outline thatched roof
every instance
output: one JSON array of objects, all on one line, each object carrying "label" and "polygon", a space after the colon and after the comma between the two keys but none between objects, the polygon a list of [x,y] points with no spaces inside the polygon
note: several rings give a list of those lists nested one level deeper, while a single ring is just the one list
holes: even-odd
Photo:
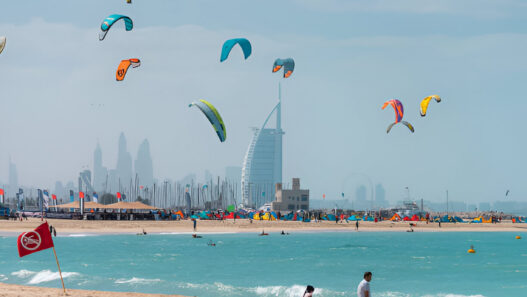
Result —
[{"label": "thatched roof", "polygon": [[101,205],[103,206],[98,208],[113,209],[125,209],[146,210],[153,210],[158,209],[158,208],[151,206],[145,204],[141,202],[136,201],[134,202],[119,202],[107,205]]},{"label": "thatched roof", "polygon": [[[57,205],[56,207],[59,208],[69,208],[80,209],[80,206],[79,201],[76,201],[65,204]],[[87,209],[104,208],[105,205],[94,202],[84,202],[84,208]],[[54,207],[56,206],[49,206],[51,207],[49,208]]]}]

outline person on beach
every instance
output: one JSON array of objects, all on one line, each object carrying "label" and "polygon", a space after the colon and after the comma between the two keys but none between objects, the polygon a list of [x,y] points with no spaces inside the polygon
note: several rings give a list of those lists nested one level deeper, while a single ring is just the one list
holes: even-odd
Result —
[{"label": "person on beach", "polygon": [[314,287],[310,285],[308,285],[302,297],[312,297],[314,292]]},{"label": "person on beach", "polygon": [[197,226],[197,220],[196,219],[192,219],[193,221],[193,228],[194,232],[196,232]]},{"label": "person on beach", "polygon": [[359,229],[359,224],[358,219],[355,224],[356,230],[357,232]]},{"label": "person on beach", "polygon": [[357,297],[371,297],[370,284],[369,284],[372,278],[372,273],[370,272],[365,272],[364,274],[364,278],[359,284],[357,288]]}]

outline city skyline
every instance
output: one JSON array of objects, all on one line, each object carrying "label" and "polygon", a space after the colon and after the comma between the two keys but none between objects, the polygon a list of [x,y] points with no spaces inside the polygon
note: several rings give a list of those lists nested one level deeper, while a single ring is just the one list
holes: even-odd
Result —
[{"label": "city skyline", "polygon": [[[240,166],[252,135],[250,128],[257,127],[276,103],[276,86],[282,75],[270,71],[275,58],[293,57],[296,63],[295,73],[283,83],[283,129],[287,132],[283,154],[283,182],[299,176],[313,199],[321,199],[323,195],[337,195],[360,182],[369,186],[362,176],[368,176],[373,184],[382,183],[389,197],[404,197],[407,186],[415,196],[434,201],[442,201],[448,189],[452,200],[465,200],[471,203],[503,200],[505,191],[510,190],[507,200],[526,201],[527,186],[524,182],[523,131],[519,123],[527,104],[522,98],[522,79],[527,73],[525,16],[527,8],[521,1],[512,0],[506,5],[468,1],[462,5],[454,1],[418,5],[412,0],[396,5],[383,0],[366,3],[340,1],[274,1],[244,5],[239,0],[221,4],[202,1],[185,2],[135,3],[132,7],[100,0],[73,6],[52,0],[57,9],[49,10],[47,4],[37,2],[25,7],[14,2],[5,4],[0,12],[0,32],[7,37],[7,45],[0,57],[3,98],[0,108],[4,110],[0,167],[7,168],[10,157],[17,167],[19,184],[52,185],[58,180],[67,181],[78,175],[83,166],[91,166],[94,143],[100,141],[106,167],[117,165],[116,134],[126,133],[128,147],[136,148],[148,137],[156,177],[177,180],[191,173],[211,172],[220,173],[228,166]],[[196,112],[189,111],[188,104],[202,98],[216,105],[223,118],[229,135],[226,142],[220,143],[206,119]],[[130,15],[136,24],[133,33],[115,29],[102,43],[97,37],[102,19],[114,11]],[[393,111],[381,110],[382,102],[392,98],[401,99],[405,108],[405,118],[415,126],[415,134],[396,126],[386,135],[386,126],[393,121]],[[219,51],[224,40],[241,36],[248,38],[253,46],[253,54],[245,61],[239,48],[235,48],[226,62],[219,63]],[[115,82],[115,69],[122,58],[141,57],[142,64],[121,82]],[[432,103],[425,119],[419,116],[419,101],[430,94],[440,94],[442,103]],[[1,170],[0,180],[8,181],[8,170]],[[290,23],[289,11],[295,11],[295,23]],[[353,173],[363,174],[351,180],[345,180]]]}]

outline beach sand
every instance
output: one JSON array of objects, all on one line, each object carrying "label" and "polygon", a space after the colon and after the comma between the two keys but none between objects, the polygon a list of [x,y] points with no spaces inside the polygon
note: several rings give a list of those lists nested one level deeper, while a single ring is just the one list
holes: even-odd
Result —
[{"label": "beach sand", "polygon": [[146,294],[141,293],[119,292],[113,292],[99,291],[85,290],[67,289],[65,295],[62,289],[27,286],[0,283],[0,297],[60,297],[64,296],[87,297],[185,297],[181,295]]},{"label": "beach sand", "polygon": [[[86,234],[133,234],[140,233],[143,229],[148,233],[193,233],[193,224],[191,220],[173,221],[92,221],[48,219],[48,223],[55,227],[59,236],[63,235]],[[219,221],[197,221],[197,233],[261,233],[263,229],[266,233],[275,232],[319,232],[336,231],[355,232],[355,222],[343,223],[328,222],[328,221],[306,223],[290,221],[250,221],[246,219],[237,219],[235,222],[231,220]],[[453,231],[464,232],[527,232],[527,224],[513,224],[510,220],[497,224],[442,223],[440,228],[437,223],[413,222],[418,225],[412,229],[416,232],[449,232]],[[385,221],[376,223],[359,221],[359,232],[405,232],[410,229],[408,222],[397,222]],[[17,235],[22,232],[28,231],[33,229],[43,222],[39,218],[30,218],[26,221],[0,221],[0,235]]]}]

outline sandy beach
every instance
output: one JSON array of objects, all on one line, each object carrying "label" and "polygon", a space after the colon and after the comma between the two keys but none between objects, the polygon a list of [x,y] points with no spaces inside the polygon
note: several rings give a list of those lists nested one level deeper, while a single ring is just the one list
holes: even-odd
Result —
[{"label": "sandy beach", "polygon": [[62,289],[28,286],[0,283],[0,297],[53,297],[64,296],[87,297],[159,297],[186,297],[181,295],[146,294],[141,293],[119,292],[111,292],[87,290],[67,289],[65,295]]},{"label": "sandy beach", "polygon": [[[143,229],[148,233],[193,233],[193,224],[191,220],[173,221],[90,221],[70,220],[48,219],[47,221],[57,229],[58,235],[87,234],[133,234],[140,233]],[[287,232],[325,232],[332,231],[355,232],[355,222],[345,222],[339,223],[323,221],[306,223],[287,221],[250,221],[246,219],[214,221],[197,221],[197,233],[259,233],[263,231],[268,232],[279,232],[283,230]],[[415,232],[527,232],[527,224],[514,224],[508,220],[498,224],[442,223],[440,228],[438,223],[416,222],[417,226],[413,228]],[[397,222],[385,221],[376,223],[359,221],[359,232],[406,232],[409,228],[409,222]],[[36,228],[42,221],[38,218],[30,218],[26,221],[0,221],[0,235],[14,235]]]}]

